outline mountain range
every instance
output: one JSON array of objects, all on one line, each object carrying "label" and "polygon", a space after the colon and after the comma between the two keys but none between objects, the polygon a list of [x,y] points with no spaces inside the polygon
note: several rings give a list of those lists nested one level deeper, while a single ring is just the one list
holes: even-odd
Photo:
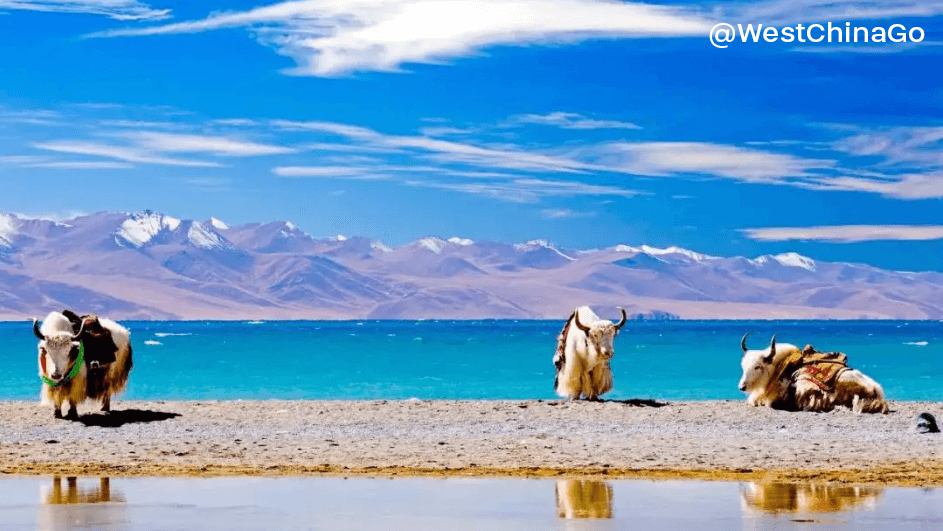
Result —
[{"label": "mountain range", "polygon": [[821,262],[793,253],[746,258],[709,256],[685,249],[619,245],[601,250],[570,250],[539,240],[515,244],[429,237],[395,248],[365,237],[313,237],[287,221],[230,225],[218,219],[184,220],[148,211],[135,213],[98,213],[57,221],[0,213],[0,319],[13,320],[43,316],[50,310],[68,308],[123,319],[474,319],[486,318],[564,319],[575,306],[589,304],[603,317],[616,318],[622,306],[635,318],[746,319],[857,319],[862,318],[943,319],[943,274],[936,272],[897,272],[860,264]]}]

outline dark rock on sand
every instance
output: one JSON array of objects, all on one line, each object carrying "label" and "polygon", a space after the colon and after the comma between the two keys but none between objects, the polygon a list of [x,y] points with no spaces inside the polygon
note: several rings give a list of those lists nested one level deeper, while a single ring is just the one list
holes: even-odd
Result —
[{"label": "dark rock on sand", "polygon": [[936,421],[933,415],[927,412],[922,412],[915,419],[915,430],[919,433],[939,433],[940,430]]}]

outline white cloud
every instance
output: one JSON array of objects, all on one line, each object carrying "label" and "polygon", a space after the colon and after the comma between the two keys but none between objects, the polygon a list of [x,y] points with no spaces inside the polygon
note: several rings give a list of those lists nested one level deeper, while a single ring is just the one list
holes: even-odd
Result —
[{"label": "white cloud", "polygon": [[802,158],[792,155],[722,144],[691,142],[613,142],[578,150],[576,156],[599,167],[604,167],[614,171],[650,176],[705,175],[751,182],[781,182],[788,177],[802,177],[810,174],[810,170],[835,167],[835,162],[829,160]]},{"label": "white cloud", "polygon": [[597,214],[593,212],[579,212],[568,209],[545,209],[540,212],[541,216],[547,219],[566,219],[579,218],[592,217]]},{"label": "white cloud", "polygon": [[943,198],[943,172],[936,171],[924,174],[901,174],[878,177],[844,176],[818,179],[808,183],[804,183],[803,187],[816,190],[833,190],[875,193],[890,197],[901,199],[920,199]]},{"label": "white cloud", "polygon": [[606,196],[634,197],[643,193],[638,191],[611,186],[596,185],[571,181],[556,181],[537,179],[513,179],[515,180],[492,182],[465,182],[457,183],[432,180],[408,180],[404,183],[411,186],[432,188],[478,195],[482,195],[506,202],[523,203],[534,203],[545,197]]},{"label": "white cloud", "polygon": [[922,225],[843,225],[839,226],[790,227],[742,229],[741,232],[752,239],[762,241],[814,240],[835,243],[852,243],[873,241],[906,240],[922,241],[943,239],[943,226]]},{"label": "white cloud", "polygon": [[337,76],[356,71],[400,71],[402,65],[412,63],[439,63],[453,58],[470,56],[489,46],[572,43],[593,39],[686,36],[705,36],[713,24],[700,13],[689,8],[603,0],[294,0],[239,12],[215,13],[205,19],[151,27],[106,31],[92,36],[134,36],[201,32],[223,28],[244,27],[252,30],[260,42],[275,47],[279,53],[294,58],[298,66],[289,73],[298,75]]},{"label": "white cloud", "polygon": [[623,129],[638,130],[642,128],[633,123],[610,120],[600,120],[588,118],[578,113],[560,112],[554,112],[542,115],[536,114],[527,114],[512,116],[505,124],[509,126],[531,124],[553,126],[568,129],[578,129],[582,130],[595,129]]},{"label": "white cloud", "polygon": [[117,20],[158,20],[168,18],[170,14],[170,9],[154,9],[143,3],[136,0],[0,0],[0,9],[22,10],[100,15]]},{"label": "white cloud", "polygon": [[943,167],[943,127],[891,127],[893,128],[874,129],[852,128],[855,134],[837,141],[831,146],[834,150],[856,156],[874,156],[883,158],[886,165],[917,167]]},{"label": "white cloud", "polygon": [[770,0],[763,2],[733,4],[728,8],[722,10],[721,18],[733,23],[742,22],[760,22],[766,24],[828,22],[829,21],[878,20],[892,18],[917,17],[932,17],[943,13],[943,0]]},{"label": "white cloud", "polygon": [[435,137],[440,136],[467,135],[475,133],[477,130],[466,128],[467,129],[445,126],[428,126],[420,128],[420,133],[425,136]]},{"label": "white cloud", "polygon": [[157,152],[170,153],[207,153],[222,156],[259,156],[291,153],[295,151],[289,148],[246,141],[226,137],[152,132],[142,132],[122,135],[127,138],[134,140],[140,147]]},{"label": "white cloud", "polygon": [[71,154],[100,157],[134,163],[197,167],[219,167],[219,163],[165,157],[151,153],[136,147],[112,145],[92,142],[74,141],[53,141],[37,143],[33,146],[44,150]]},{"label": "white cloud", "polygon": [[40,168],[57,169],[88,170],[121,169],[128,169],[133,168],[133,165],[127,163],[112,161],[54,161],[32,164],[28,167]]},{"label": "white cloud", "polygon": [[281,177],[306,178],[334,178],[364,180],[374,180],[387,178],[387,176],[379,173],[373,168],[345,166],[281,166],[273,169],[272,172]]}]

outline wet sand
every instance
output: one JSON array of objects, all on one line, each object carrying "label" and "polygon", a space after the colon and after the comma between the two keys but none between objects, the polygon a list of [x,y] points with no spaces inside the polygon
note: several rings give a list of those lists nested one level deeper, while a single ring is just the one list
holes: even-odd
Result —
[{"label": "wet sand", "polygon": [[599,477],[612,478],[681,478],[759,481],[810,481],[912,486],[943,485],[943,434],[915,434],[912,419],[923,410],[943,418],[943,403],[895,402],[889,415],[856,415],[845,409],[823,414],[782,412],[748,406],[742,401],[677,402],[664,405],[648,402],[474,401],[412,401],[291,401],[117,402],[111,415],[96,414],[91,406],[80,408],[80,422],[53,419],[51,408],[24,402],[0,402],[0,473],[125,476],[215,476],[238,475]]}]

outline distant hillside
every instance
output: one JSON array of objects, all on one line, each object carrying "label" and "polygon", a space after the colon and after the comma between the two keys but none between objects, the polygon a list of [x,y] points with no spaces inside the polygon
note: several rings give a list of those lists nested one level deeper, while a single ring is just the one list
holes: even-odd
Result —
[{"label": "distant hillside", "polygon": [[430,237],[395,248],[361,237],[314,238],[287,221],[230,226],[219,219],[183,220],[155,213],[139,213],[100,213],[57,222],[0,214],[0,319],[23,319],[66,307],[127,319],[275,319],[564,318],[576,305],[589,304],[602,316],[616,318],[620,305],[636,318],[760,319],[865,318],[943,319],[943,274],[888,271],[861,264],[819,262],[793,253],[753,258],[708,256],[676,247],[623,246],[587,251],[562,249],[544,240],[513,244]]}]

